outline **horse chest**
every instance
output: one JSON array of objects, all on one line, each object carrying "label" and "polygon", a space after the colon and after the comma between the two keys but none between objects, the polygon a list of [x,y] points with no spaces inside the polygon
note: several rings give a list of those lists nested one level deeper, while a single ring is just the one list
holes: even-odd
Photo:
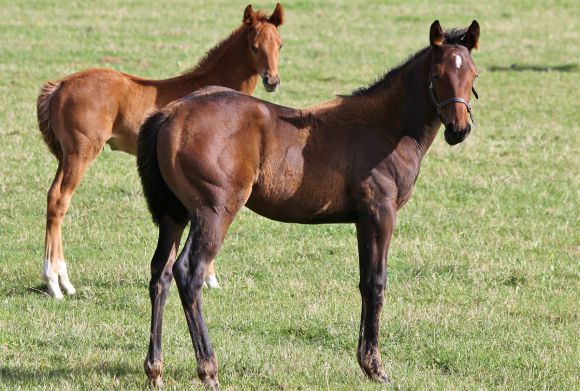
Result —
[{"label": "horse chest", "polygon": [[397,189],[397,196],[396,201],[397,209],[402,208],[410,198],[419,173],[419,167],[413,168],[405,167],[403,166],[397,170],[397,174],[395,182]]}]

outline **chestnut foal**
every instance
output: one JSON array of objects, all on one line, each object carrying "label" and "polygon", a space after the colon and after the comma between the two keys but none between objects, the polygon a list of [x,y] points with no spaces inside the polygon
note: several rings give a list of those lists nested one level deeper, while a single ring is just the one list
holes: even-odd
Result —
[{"label": "chestnut foal", "polygon": [[[205,271],[220,249],[228,228],[243,205],[261,215],[279,221],[309,224],[328,223],[354,223],[357,230],[362,308],[357,357],[364,374],[377,382],[388,382],[389,378],[383,369],[378,342],[381,309],[383,304],[388,249],[395,226],[396,212],[410,199],[422,159],[444,123],[445,139],[451,146],[463,141],[470,132],[470,96],[477,70],[470,51],[478,45],[479,25],[475,20],[468,28],[445,31],[436,20],[430,27],[430,45],[372,85],[326,103],[302,110],[275,105],[228,89],[216,87],[200,90],[169,105],[149,118],[142,127],[138,142],[138,167],[148,205],[154,220],[159,226],[159,240],[151,263],[155,266],[151,282],[159,290],[151,293],[163,297],[169,284],[167,276],[173,272],[185,313],[197,361],[197,374],[208,389],[219,389],[216,358],[211,346],[202,313],[201,290]],[[145,370],[152,384],[159,384],[162,375],[161,346],[161,324],[163,301],[152,296],[153,314],[149,351],[145,363]],[[173,264],[179,241],[187,222],[191,222],[189,234],[177,261]]]},{"label": "chestnut foal", "polygon": [[[282,45],[277,29],[284,19],[282,6],[277,4],[272,15],[268,17],[262,12],[254,12],[250,4],[244,11],[242,25],[232,32],[230,36],[211,49],[195,68],[179,76],[164,80],[148,80],[109,69],[95,68],[73,74],[58,81],[49,81],[42,87],[37,104],[37,116],[40,130],[48,147],[58,160],[57,172],[48,195],[43,276],[51,296],[59,299],[63,297],[59,282],[66,294],[75,294],[75,289],[69,279],[63,251],[61,225],[75,190],[80,183],[86,170],[108,143],[113,150],[119,150],[135,155],[137,147],[137,135],[141,124],[150,113],[204,86],[217,85],[228,87],[252,95],[260,75],[266,91],[275,91],[281,82],[278,73],[279,51]],[[211,287],[218,287],[213,264],[207,270],[206,282]]]}]

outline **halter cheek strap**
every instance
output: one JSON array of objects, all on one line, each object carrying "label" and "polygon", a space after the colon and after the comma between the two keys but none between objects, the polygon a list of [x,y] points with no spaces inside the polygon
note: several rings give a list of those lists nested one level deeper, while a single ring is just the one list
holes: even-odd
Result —
[{"label": "halter cheek strap", "polygon": [[[463,98],[455,97],[446,100],[442,102],[438,102],[436,98],[433,85],[433,81],[431,79],[429,86],[429,91],[431,99],[434,104],[442,122],[441,113],[442,108],[450,104],[455,103],[461,103],[465,105],[470,117],[470,119],[474,126],[477,126],[473,115],[472,108],[469,102]],[[472,88],[475,97],[478,99],[478,95],[476,91]]]}]

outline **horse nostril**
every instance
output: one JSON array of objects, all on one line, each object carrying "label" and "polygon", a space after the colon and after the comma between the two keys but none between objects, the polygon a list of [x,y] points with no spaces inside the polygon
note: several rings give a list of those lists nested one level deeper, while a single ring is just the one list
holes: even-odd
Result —
[{"label": "horse nostril", "polygon": [[263,76],[263,82],[269,85],[276,85],[280,83],[280,79],[278,75],[277,75],[273,77],[271,75],[267,74]]},{"label": "horse nostril", "polygon": [[269,92],[273,92],[277,90],[279,86],[280,82],[280,80],[278,76],[274,77],[272,77],[268,75],[264,75],[262,79],[263,81],[264,88]]}]

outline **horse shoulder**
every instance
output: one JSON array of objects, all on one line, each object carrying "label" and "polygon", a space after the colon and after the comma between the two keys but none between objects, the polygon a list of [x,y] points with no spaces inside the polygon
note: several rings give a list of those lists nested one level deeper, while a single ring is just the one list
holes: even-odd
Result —
[{"label": "horse shoulder", "polygon": [[421,159],[419,155],[415,153],[414,148],[408,148],[403,141],[403,145],[397,148],[392,155],[391,164],[397,190],[396,204],[398,209],[402,208],[410,198],[419,175]]}]

